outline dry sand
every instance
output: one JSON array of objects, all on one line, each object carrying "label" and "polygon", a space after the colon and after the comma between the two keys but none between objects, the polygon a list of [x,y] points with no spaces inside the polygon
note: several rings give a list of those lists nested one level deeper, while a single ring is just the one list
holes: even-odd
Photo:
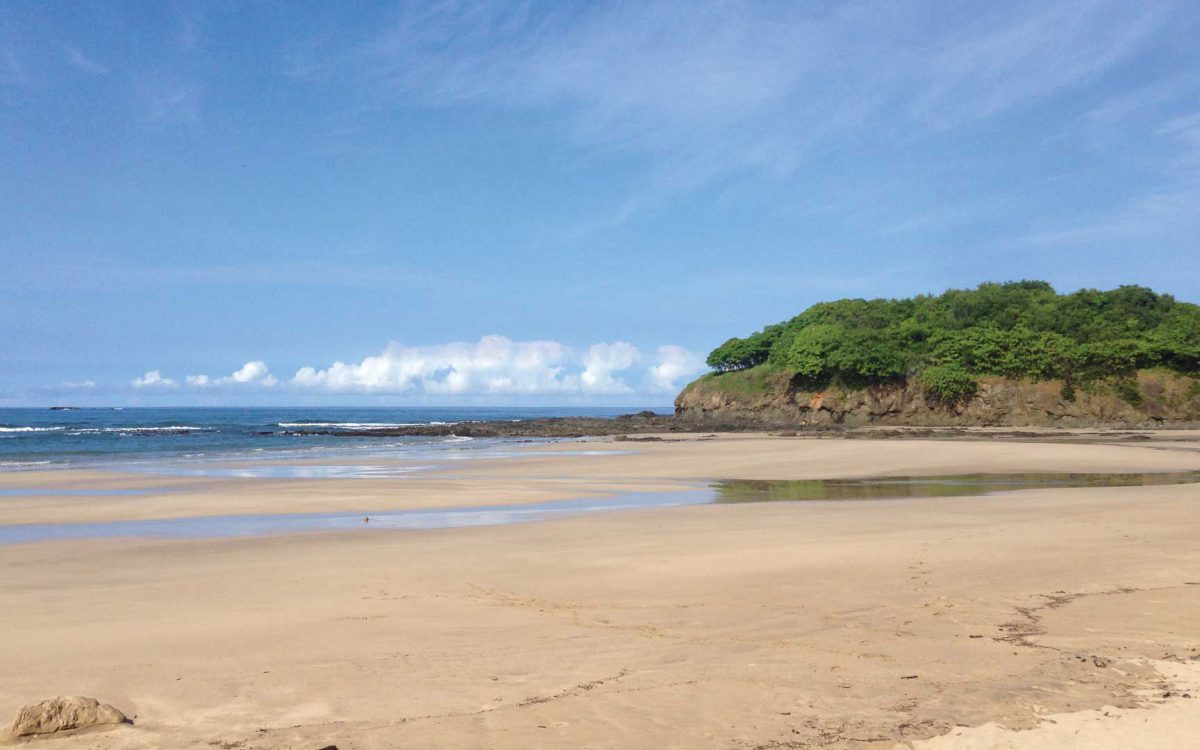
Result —
[{"label": "dry sand", "polygon": [[[404,748],[775,748],[802,747],[1038,748],[1190,748],[1200,728],[1200,486],[1036,490],[986,498],[722,505],[631,511],[503,527],[194,541],[120,540],[0,546],[0,714],[61,693],[93,696],[135,717],[134,727],[41,741],[49,747]],[[31,472],[0,476],[0,486],[170,487],[171,491],[131,497],[2,497],[3,522],[163,517],[215,513],[380,508],[526,501],[641,487],[670,488],[713,477],[782,478],[1018,471],[1160,471],[1200,469],[1200,452],[1137,446],[978,441],[834,441],[724,436],[715,440],[592,446],[638,451],[637,455],[549,456],[466,463],[414,480],[179,480],[77,472]]]}]

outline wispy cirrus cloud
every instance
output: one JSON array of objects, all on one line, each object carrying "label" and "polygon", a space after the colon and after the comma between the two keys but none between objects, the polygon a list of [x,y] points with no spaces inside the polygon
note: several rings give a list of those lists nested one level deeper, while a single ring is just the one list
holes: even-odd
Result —
[{"label": "wispy cirrus cloud", "polygon": [[67,61],[77,69],[84,73],[91,75],[107,75],[111,72],[108,67],[86,55],[82,50],[70,45],[64,45],[64,54]]},{"label": "wispy cirrus cloud", "polygon": [[24,36],[18,29],[12,15],[3,8],[0,8],[0,86],[19,87],[27,85],[29,76],[21,52]]},{"label": "wispy cirrus cloud", "polygon": [[665,2],[543,6],[527,3],[409,3],[374,37],[325,61],[306,61],[296,67],[307,76],[349,78],[377,108],[416,103],[433,108],[484,104],[539,112],[558,121],[567,137],[583,145],[627,151],[651,157],[633,206],[749,169],[779,176],[793,172],[816,152],[866,141],[902,142],[929,137],[1082,87],[1141,52],[1181,9],[1180,3],[1132,4],[1108,0],[1063,0],[941,12],[922,2],[879,3],[866,0],[835,5]]},{"label": "wispy cirrus cloud", "polygon": [[178,7],[179,18],[178,23],[178,46],[183,53],[190,54],[198,49],[203,35],[205,16],[204,6],[197,4],[189,4]]},{"label": "wispy cirrus cloud", "polygon": [[151,80],[143,85],[142,95],[145,103],[145,113],[149,122],[160,127],[181,127],[188,130],[197,130],[201,125],[201,88],[196,82],[181,80]]},{"label": "wispy cirrus cloud", "polygon": [[974,18],[933,48],[918,66],[910,112],[917,118],[946,128],[992,115],[1023,103],[1034,102],[1067,89],[1077,87],[1128,59],[1153,39],[1155,33],[1171,20],[1173,3],[1140,6],[1106,0],[1067,0],[1023,5],[1017,13],[1011,5],[995,6],[993,11]]},{"label": "wispy cirrus cloud", "polygon": [[[1126,242],[1154,238],[1165,241],[1185,241],[1200,230],[1200,215],[1195,208],[1200,205],[1200,112],[1192,111],[1158,122],[1148,136],[1161,153],[1168,155],[1159,165],[1150,164],[1157,177],[1147,188],[1101,216],[1088,219],[1074,219],[1065,225],[1028,234],[1020,239],[1020,243],[1035,246],[1077,246],[1117,240]],[[1200,263],[1193,255],[1193,264]],[[1193,265],[1199,271],[1200,265]]]}]

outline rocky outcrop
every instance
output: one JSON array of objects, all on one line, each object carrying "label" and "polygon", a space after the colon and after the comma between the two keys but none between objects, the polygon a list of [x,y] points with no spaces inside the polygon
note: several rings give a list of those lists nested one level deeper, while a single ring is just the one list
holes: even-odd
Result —
[{"label": "rocky outcrop", "polygon": [[1060,381],[1033,382],[1000,378],[981,379],[976,394],[960,403],[949,405],[930,400],[917,382],[857,389],[804,390],[782,372],[756,380],[754,389],[744,388],[745,379],[724,381],[725,375],[707,376],[689,385],[676,399],[676,415],[693,422],[757,422],[765,427],[824,425],[1004,426],[1123,427],[1190,426],[1200,424],[1200,387],[1194,378],[1156,372],[1142,372],[1134,379],[1113,383],[1096,383],[1076,390],[1073,400],[1065,397]]},{"label": "rocky outcrop", "polygon": [[131,723],[124,714],[112,706],[100,703],[95,699],[78,696],[60,696],[40,703],[21,707],[8,731],[8,738],[15,740],[91,728],[112,726]]},{"label": "rocky outcrop", "polygon": [[370,430],[311,427],[264,433],[291,436],[369,437],[446,436],[481,438],[566,438],[636,434],[649,432],[685,430],[688,426],[673,416],[656,414],[650,410],[613,418],[591,417],[563,417],[520,420],[477,421],[453,423],[417,424]]}]

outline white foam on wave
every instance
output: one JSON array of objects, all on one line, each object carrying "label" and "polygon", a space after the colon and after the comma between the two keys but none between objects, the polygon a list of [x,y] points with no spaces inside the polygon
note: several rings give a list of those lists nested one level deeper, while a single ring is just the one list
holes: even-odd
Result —
[{"label": "white foam on wave", "polygon": [[0,433],[14,433],[37,432],[47,432],[60,431],[66,429],[64,426],[47,426],[43,427],[27,426],[20,426],[16,427],[0,427]]},{"label": "white foam on wave", "polygon": [[95,428],[80,428],[72,429],[68,434],[73,436],[84,435],[123,433],[162,432],[181,432],[204,431],[212,431],[216,428],[181,425],[173,425],[171,426],[130,426]]},{"label": "white foam on wave", "polygon": [[171,431],[211,431],[216,428],[184,425],[171,425],[169,426],[141,426],[113,427],[101,428],[103,432],[148,432]]}]

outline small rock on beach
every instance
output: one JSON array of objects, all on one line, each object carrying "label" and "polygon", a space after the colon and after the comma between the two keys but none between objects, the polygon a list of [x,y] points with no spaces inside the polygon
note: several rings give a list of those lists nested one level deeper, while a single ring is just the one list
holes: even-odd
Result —
[{"label": "small rock on beach", "polygon": [[109,705],[100,703],[92,698],[77,696],[61,696],[39,703],[20,708],[8,732],[8,738],[18,739],[101,726],[108,726],[132,723],[122,712]]}]

